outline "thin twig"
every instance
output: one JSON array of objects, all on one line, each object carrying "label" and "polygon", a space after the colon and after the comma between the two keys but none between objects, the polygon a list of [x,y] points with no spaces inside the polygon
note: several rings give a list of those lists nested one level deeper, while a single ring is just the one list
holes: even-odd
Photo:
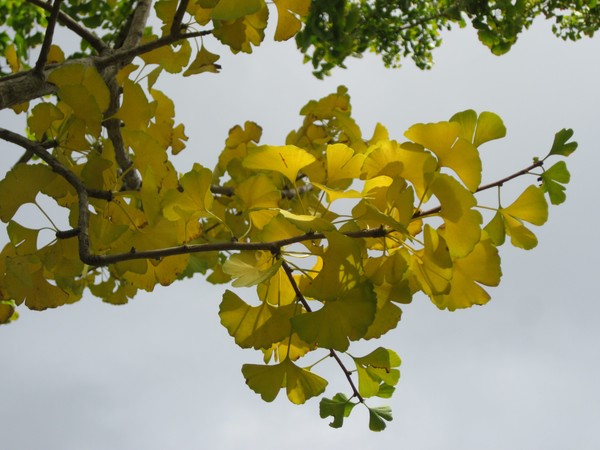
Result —
[{"label": "thin twig", "polygon": [[[103,41],[92,32],[80,25],[81,24],[67,14],[61,11],[58,14],[58,22],[72,31],[88,43],[99,55],[109,48]],[[27,2],[46,10],[46,11],[51,12],[53,7],[50,3],[40,0],[26,0]]]},{"label": "thin twig", "polygon": [[41,77],[43,74],[44,67],[47,61],[48,54],[50,50],[52,43],[54,32],[61,6],[62,0],[55,0],[49,17],[43,42],[39,56],[35,66],[33,70],[36,75]]},{"label": "thin twig", "polygon": [[[524,175],[528,174],[532,170],[543,165],[543,160],[536,161],[526,168],[516,172],[508,176],[494,182],[484,185],[480,186],[475,192],[476,193],[484,191],[492,188],[501,186],[507,182]],[[439,213],[441,210],[441,206],[440,206],[424,211],[416,211],[412,217],[413,219],[432,215]]]}]

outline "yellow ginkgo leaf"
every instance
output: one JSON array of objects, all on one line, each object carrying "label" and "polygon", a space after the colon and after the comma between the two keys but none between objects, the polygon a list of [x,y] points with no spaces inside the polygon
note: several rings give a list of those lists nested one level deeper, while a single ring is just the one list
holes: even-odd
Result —
[{"label": "yellow ginkgo leaf", "polygon": [[275,258],[272,252],[262,251],[243,251],[230,257],[223,265],[223,271],[233,278],[232,286],[237,287],[244,287],[256,285],[266,280],[276,274],[282,263],[281,259]]},{"label": "yellow ginkgo leaf", "polygon": [[188,220],[205,216],[212,206],[213,200],[213,196],[210,190],[212,175],[211,171],[196,163],[193,167],[191,171],[183,175],[180,180],[180,187],[177,189],[171,189],[164,195],[164,199],[162,204],[164,216],[169,220],[175,221],[181,218]]},{"label": "yellow ginkgo leaf", "polygon": [[451,311],[462,308],[467,308],[473,305],[483,305],[489,301],[490,295],[479,285],[495,286],[499,284],[501,276],[500,259],[496,247],[488,237],[481,240],[470,254],[463,258],[455,259],[454,264],[454,271],[449,294],[432,297],[432,301],[441,309],[447,309]]},{"label": "yellow ginkgo leaf", "polygon": [[470,142],[460,137],[460,135],[463,130],[458,122],[438,122],[440,123],[418,124],[413,126],[405,132],[405,136],[415,142],[433,151],[438,158],[441,165],[450,168],[455,171],[468,188],[473,192],[477,189],[481,181],[482,164],[476,147]]},{"label": "yellow ginkgo leaf", "polygon": [[246,380],[247,385],[254,391],[259,394],[264,401],[271,402],[277,397],[279,390],[285,387],[287,392],[288,399],[295,404],[303,404],[310,398],[317,396],[324,392],[327,385],[327,381],[305,369],[297,367],[290,359],[286,359],[277,365],[266,365],[244,364],[242,368],[242,372]]},{"label": "yellow ginkgo leaf", "polygon": [[9,44],[5,49],[4,55],[10,68],[12,73],[17,73],[20,69],[20,62],[17,54],[15,44]]},{"label": "yellow ginkgo leaf", "polygon": [[300,30],[302,23],[296,15],[303,17],[308,16],[310,9],[311,0],[274,0],[278,13],[278,21],[275,36],[275,40],[279,41],[288,39],[295,35]]},{"label": "yellow ginkgo leaf", "polygon": [[99,109],[102,113],[107,110],[110,102],[110,94],[107,86],[102,77],[98,72],[93,65],[84,65],[73,62],[61,65],[56,69],[51,72],[48,76],[48,81],[56,85],[59,89],[59,97],[60,95],[60,89],[66,86],[73,85],[80,86],[86,89],[94,99]]},{"label": "yellow ginkgo leaf", "polygon": [[213,9],[211,15],[214,20],[233,20],[258,12],[263,5],[263,0],[220,0]]},{"label": "yellow ginkgo leaf", "polygon": [[133,82],[132,80],[126,79],[123,84],[123,101],[121,107],[114,116],[124,122],[125,126],[131,130],[143,130],[147,129],[149,121],[153,117],[153,113],[147,98],[139,84]]},{"label": "yellow ginkgo leaf", "polygon": [[27,122],[30,130],[39,141],[43,141],[46,133],[49,131],[53,123],[64,118],[62,111],[52,104],[44,102],[38,104],[33,108],[30,116],[28,117]]},{"label": "yellow ginkgo leaf", "polygon": [[194,60],[183,74],[185,77],[205,72],[218,73],[220,68],[214,63],[221,57],[210,52],[203,46],[198,52]]},{"label": "yellow ginkgo leaf", "polygon": [[284,146],[263,146],[249,151],[248,155],[243,161],[243,166],[250,169],[270,171],[275,171],[284,175],[291,183],[295,185],[298,175],[301,169],[314,162],[316,158],[305,150],[293,145],[288,145]]},{"label": "yellow ginkgo leaf", "polygon": [[360,175],[362,166],[366,156],[362,154],[355,154],[353,149],[344,144],[334,144],[328,146],[326,151],[327,161],[327,184],[330,185],[336,181],[341,180],[358,178]]},{"label": "yellow ginkgo leaf", "polygon": [[548,220],[548,205],[543,192],[541,188],[540,188],[531,184],[511,205],[501,210],[504,215],[509,215],[513,217],[530,223],[536,225],[542,225]]},{"label": "yellow ginkgo leaf", "polygon": [[65,60],[65,56],[63,50],[59,47],[56,45],[52,44],[48,52],[47,59],[47,64],[52,64],[61,63]]}]

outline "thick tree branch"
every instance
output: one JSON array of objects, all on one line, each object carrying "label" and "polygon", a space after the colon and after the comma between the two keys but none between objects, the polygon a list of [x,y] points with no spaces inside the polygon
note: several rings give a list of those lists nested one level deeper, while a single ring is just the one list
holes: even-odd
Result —
[{"label": "thick tree branch", "polygon": [[[99,37],[85,28],[67,14],[62,11],[58,13],[58,22],[72,31],[90,44],[90,46],[100,54],[109,48]],[[53,7],[50,3],[40,0],[26,0],[27,2],[46,10],[46,11],[51,12]]]},{"label": "thick tree branch", "polygon": [[152,2],[151,0],[140,0],[137,5],[130,24],[129,25],[129,29],[125,38],[122,48],[126,50],[132,49],[138,45],[140,41],[150,13]]},{"label": "thick tree branch", "polygon": [[47,61],[47,57],[52,43],[54,32],[61,6],[62,0],[55,0],[51,11],[42,46],[37,62],[33,70],[35,75],[42,77],[44,67]]}]

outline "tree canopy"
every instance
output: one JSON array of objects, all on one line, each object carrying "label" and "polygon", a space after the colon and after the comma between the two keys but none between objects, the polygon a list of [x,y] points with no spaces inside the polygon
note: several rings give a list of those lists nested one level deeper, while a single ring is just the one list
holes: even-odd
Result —
[{"label": "tree canopy", "polygon": [[[508,238],[513,246],[531,250],[538,242],[529,225],[542,226],[548,218],[548,204],[564,203],[569,174],[564,159],[576,149],[570,128],[558,131],[550,148],[519,171],[490,183],[483,183],[480,146],[505,136],[505,125],[495,113],[465,110],[437,123],[417,123],[396,138],[381,124],[367,134],[353,119],[349,93],[344,87],[321,99],[308,101],[300,112],[303,122],[281,145],[261,144],[261,126],[250,121],[232,128],[213,171],[198,163],[178,174],[172,160],[188,146],[184,125],[175,120],[175,104],[154,85],[164,73],[192,76],[220,71],[218,51],[249,52],[263,41],[268,21],[275,21],[274,40],[295,39],[321,77],[348,58],[373,49],[391,66],[409,55],[420,68],[430,66],[432,49],[440,43],[439,29],[471,22],[485,45],[498,55],[508,50],[522,30],[538,15],[556,19],[556,34],[571,39],[593,34],[598,24],[596,2],[364,2],[283,0],[267,5],[263,0],[131,1],[0,1],[4,23],[0,44],[6,63],[0,83],[0,104],[28,117],[24,133],[0,128],[0,138],[24,150],[0,183],[0,219],[5,223],[9,241],[0,254],[0,322],[15,321],[19,304],[38,311],[76,302],[87,292],[113,305],[126,303],[138,293],[200,274],[213,283],[230,283],[233,288],[257,286],[253,296],[225,288],[218,316],[238,346],[263,352],[264,364],[245,364],[241,370],[249,387],[267,401],[273,401],[283,387],[293,404],[322,395],[328,382],[313,370],[321,359],[333,357],[349,384],[349,392],[321,399],[320,414],[338,428],[358,403],[369,408],[369,428],[379,432],[392,417],[389,408],[367,404],[368,397],[390,398],[399,379],[400,358],[393,350],[377,347],[362,357],[350,353],[351,342],[378,338],[397,326],[404,306],[420,291],[441,309],[455,310],[489,302],[485,286],[497,286],[501,275],[498,247]],[[42,195],[54,200],[52,210],[40,209],[40,227],[29,229],[13,219],[22,205],[38,203]],[[58,24],[82,39],[80,49],[70,55],[53,41]],[[515,178],[533,175],[533,183],[514,198],[504,198],[501,187]],[[481,203],[477,193],[498,190],[497,203]],[[40,234],[51,228],[54,239],[40,244]],[[57,217],[67,217],[69,229],[56,227]],[[153,6],[157,21],[150,19]]]}]

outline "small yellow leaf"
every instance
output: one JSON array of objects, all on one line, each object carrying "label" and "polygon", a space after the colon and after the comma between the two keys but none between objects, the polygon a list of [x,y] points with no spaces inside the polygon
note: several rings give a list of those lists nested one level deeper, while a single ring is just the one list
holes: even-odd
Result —
[{"label": "small yellow leaf", "polygon": [[217,55],[210,52],[203,46],[198,52],[194,60],[183,74],[183,76],[188,76],[205,72],[218,73],[220,68],[214,63],[221,57]]},{"label": "small yellow leaf", "polygon": [[[64,118],[64,114],[54,105],[50,103],[40,103],[35,106],[27,120],[28,125],[30,130],[34,135],[38,141],[43,141],[46,133],[49,131],[53,123]],[[53,133],[49,133],[49,138],[53,137]]]},{"label": "small yellow leaf", "polygon": [[20,69],[20,62],[17,54],[15,45],[10,43],[5,50],[4,55],[11,69],[12,73],[17,73]]},{"label": "small yellow leaf", "polygon": [[272,277],[278,270],[283,260],[275,258],[271,252],[265,251],[244,251],[230,257],[223,265],[223,271],[233,278],[232,286],[237,287],[244,287],[258,284]]},{"label": "small yellow leaf", "polygon": [[47,64],[51,64],[60,63],[64,62],[65,58],[65,56],[63,50],[59,47],[53,44],[50,47],[47,57]]}]

